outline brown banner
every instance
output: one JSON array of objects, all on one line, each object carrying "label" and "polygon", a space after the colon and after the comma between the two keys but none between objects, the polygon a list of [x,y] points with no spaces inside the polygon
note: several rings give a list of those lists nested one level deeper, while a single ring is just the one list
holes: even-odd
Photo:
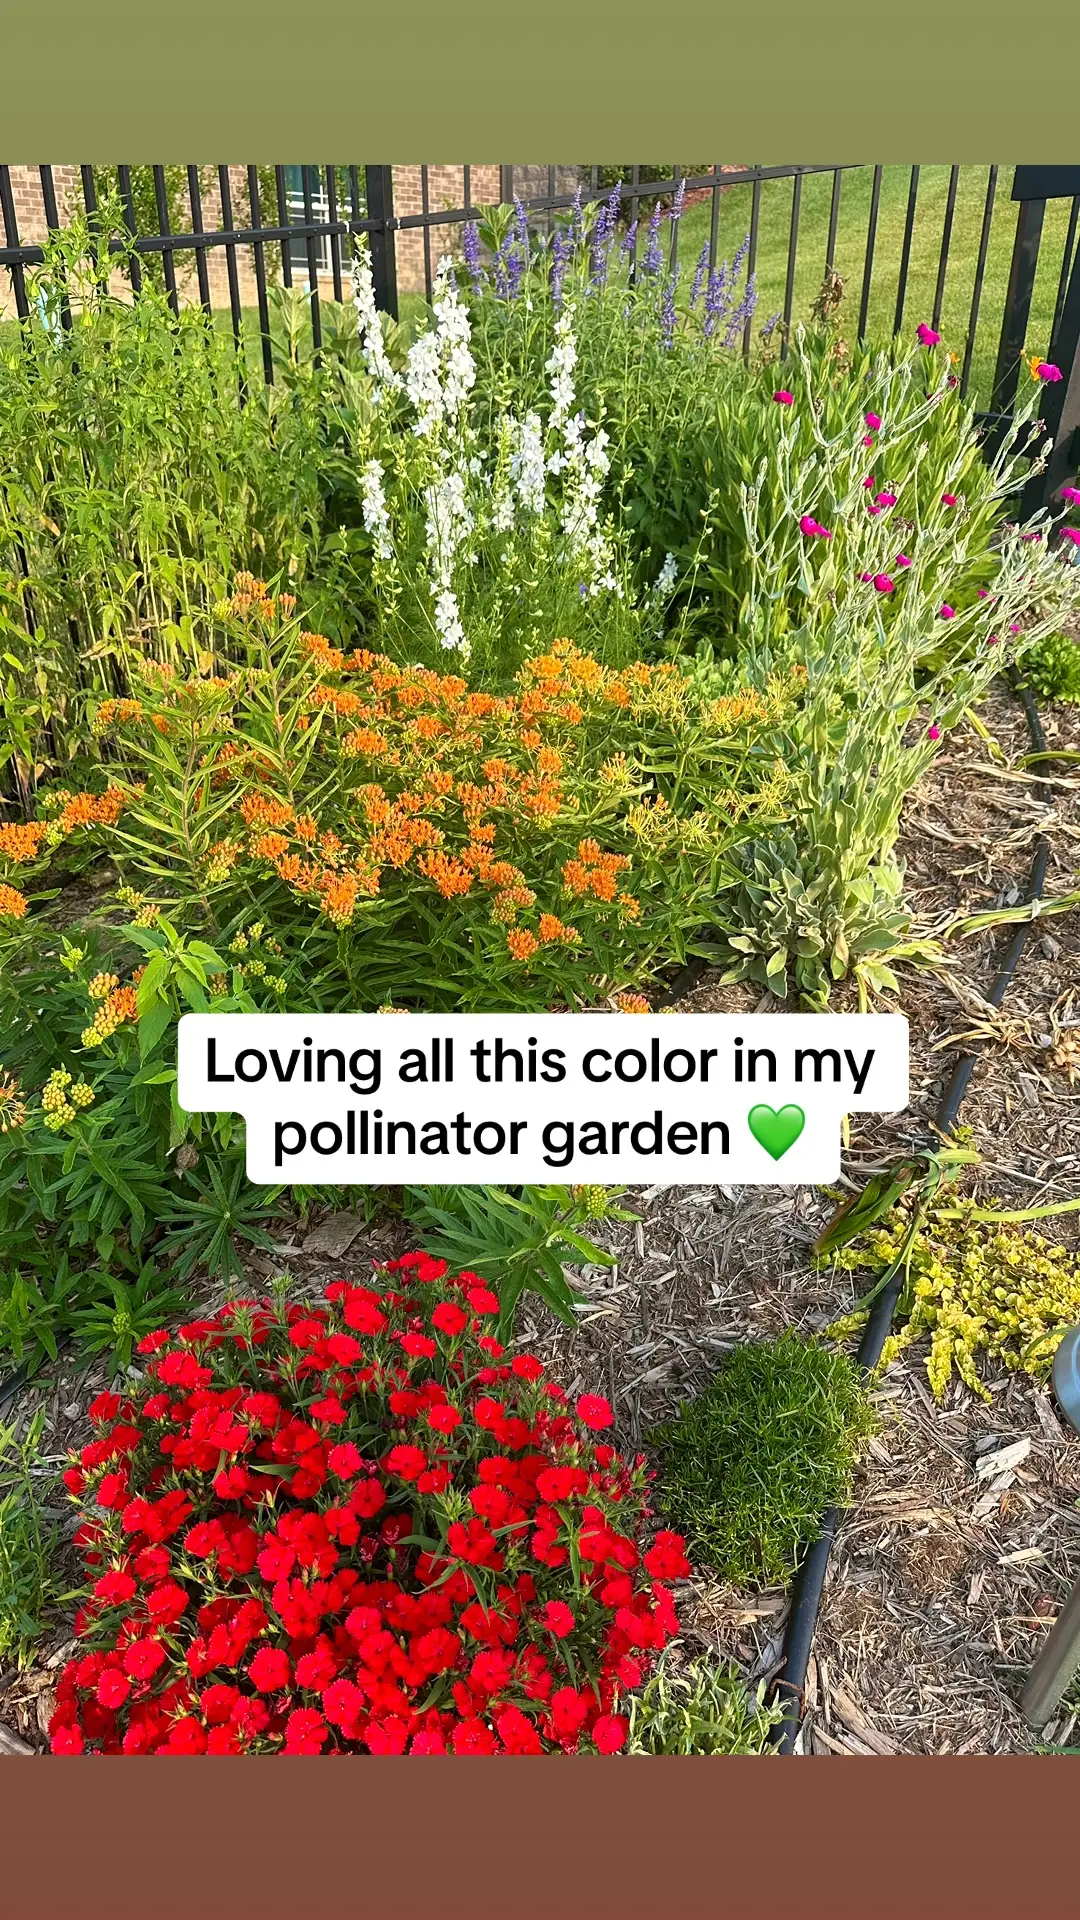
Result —
[{"label": "brown banner", "polygon": [[0,1915],[9,1920],[272,1920],[279,1915],[371,1914],[373,1920],[627,1920],[724,1915],[732,1920],[859,1916],[859,1920],[985,1920],[1075,1909],[1076,1867],[1065,1842],[1075,1816],[1077,1775],[1052,1758],[851,1760],[846,1766],[741,1760],[450,1760],[280,1761],[272,1766],[246,1760],[0,1763]]}]

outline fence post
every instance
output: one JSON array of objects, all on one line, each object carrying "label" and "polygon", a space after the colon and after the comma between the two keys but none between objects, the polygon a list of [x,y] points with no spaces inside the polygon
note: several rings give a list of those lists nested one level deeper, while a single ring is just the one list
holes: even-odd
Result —
[{"label": "fence post", "polygon": [[1075,474],[1080,463],[1080,251],[1079,247],[1071,269],[1068,289],[1057,329],[1048,349],[1047,360],[1060,367],[1061,381],[1046,383],[1043,390],[1041,416],[1046,435],[1052,449],[1045,472],[1032,476],[1024,493],[1021,510],[1024,517],[1052,504],[1061,487]]},{"label": "fence post", "polygon": [[398,319],[398,304],[392,170],[390,166],[365,167],[366,196],[368,217],[374,224],[369,231],[373,283],[376,305],[394,319]]},{"label": "fence post", "polygon": [[1002,415],[1010,413],[1017,392],[1021,359],[1026,338],[1035,280],[1046,200],[1033,198],[1020,200],[1018,218],[991,402],[991,411]]}]

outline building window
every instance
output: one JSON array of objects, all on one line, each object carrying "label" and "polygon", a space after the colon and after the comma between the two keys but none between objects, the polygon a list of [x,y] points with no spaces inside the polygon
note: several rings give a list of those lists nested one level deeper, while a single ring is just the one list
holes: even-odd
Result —
[{"label": "building window", "polygon": [[[303,223],[306,217],[302,166],[285,167],[288,212],[290,220]],[[311,188],[311,217],[316,222],[328,222],[331,216],[324,173],[313,166],[308,171]],[[309,262],[307,236],[299,234],[289,240],[289,256],[294,280],[303,281],[309,277]],[[314,242],[316,267],[319,274],[329,275],[332,270],[329,235],[317,235]]]}]

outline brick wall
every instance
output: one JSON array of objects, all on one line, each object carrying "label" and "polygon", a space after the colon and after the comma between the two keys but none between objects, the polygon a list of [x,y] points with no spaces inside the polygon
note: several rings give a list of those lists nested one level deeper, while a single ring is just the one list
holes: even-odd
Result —
[{"label": "brick wall", "polygon": [[[443,252],[461,253],[461,226],[454,222],[431,227],[426,247],[422,228],[402,229],[396,235],[397,276],[400,293],[424,293],[428,266],[432,275]],[[42,242],[48,230],[38,167],[12,166],[11,177],[19,241],[27,245]],[[428,210],[436,214],[464,206],[464,166],[432,165],[427,168]],[[571,167],[514,166],[514,190],[524,198],[539,197],[548,193],[550,171],[554,172],[556,193],[572,192],[577,176]],[[425,209],[420,166],[395,166],[393,172],[394,208],[398,217],[421,214]],[[83,207],[78,166],[55,166],[53,174],[61,222]],[[476,165],[470,168],[469,197],[472,205],[483,208],[500,200],[500,166]],[[215,309],[229,307],[228,263],[224,247],[206,249],[210,296]],[[229,167],[229,180],[234,224],[242,227],[250,222],[246,167]],[[253,308],[258,300],[251,248],[238,248],[236,258],[241,304]],[[202,197],[202,224],[210,230],[221,226],[221,199],[216,167],[205,181]],[[199,287],[192,254],[176,257],[177,283],[182,300],[197,300]],[[14,311],[14,303],[9,274],[0,267],[0,314]],[[266,255],[273,260],[273,279],[280,281],[280,246],[269,242]],[[262,224],[277,225],[276,202],[261,208]],[[131,294],[126,281],[117,273],[112,288],[122,298]],[[332,298],[332,274],[319,272],[320,290]],[[306,265],[293,268],[294,284],[307,284]]]}]

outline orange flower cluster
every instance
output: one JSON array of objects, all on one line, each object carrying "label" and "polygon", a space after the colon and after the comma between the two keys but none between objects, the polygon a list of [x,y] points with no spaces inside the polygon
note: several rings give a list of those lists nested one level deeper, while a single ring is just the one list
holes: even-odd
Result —
[{"label": "orange flower cluster", "polygon": [[[123,1024],[137,1022],[138,1012],[136,988],[133,984],[114,988],[98,1006],[93,1022],[81,1035],[83,1047],[99,1046]],[[132,979],[137,981],[142,969]]]},{"label": "orange flower cluster", "polygon": [[19,890],[9,885],[0,883],[0,917],[23,918],[27,913],[27,900]]},{"label": "orange flower cluster", "polygon": [[93,731],[98,732],[110,726],[120,726],[142,720],[144,716],[144,708],[141,700],[130,698],[108,699],[102,702],[97,710],[93,724]]},{"label": "orange flower cluster", "polygon": [[296,597],[286,592],[275,598],[271,596],[265,583],[248,572],[240,572],[235,576],[233,596],[223,604],[222,612],[235,617],[251,616],[269,625],[273,623],[278,613],[287,618],[295,609]]},{"label": "orange flower cluster", "polygon": [[14,863],[23,863],[36,858],[47,830],[44,823],[31,822],[24,824],[9,824],[0,826],[0,855]]},{"label": "orange flower cluster", "polygon": [[115,825],[128,802],[129,794],[119,787],[109,786],[101,796],[85,792],[65,797],[65,804],[56,822],[62,833],[67,834],[82,826]]},{"label": "orange flower cluster", "polygon": [[533,934],[524,929],[514,928],[507,934],[507,946],[512,956],[519,961],[526,962],[538,952],[539,942]]},{"label": "orange flower cluster", "polygon": [[540,942],[546,944],[556,943],[570,945],[577,944],[581,937],[580,932],[574,927],[563,922],[556,915],[544,913],[540,916],[538,929]]},{"label": "orange flower cluster", "polygon": [[614,901],[619,893],[617,875],[630,864],[626,856],[603,852],[595,839],[587,838],[578,842],[577,857],[566,861],[563,868],[564,887],[572,896],[581,897],[590,895],[602,901]]}]

